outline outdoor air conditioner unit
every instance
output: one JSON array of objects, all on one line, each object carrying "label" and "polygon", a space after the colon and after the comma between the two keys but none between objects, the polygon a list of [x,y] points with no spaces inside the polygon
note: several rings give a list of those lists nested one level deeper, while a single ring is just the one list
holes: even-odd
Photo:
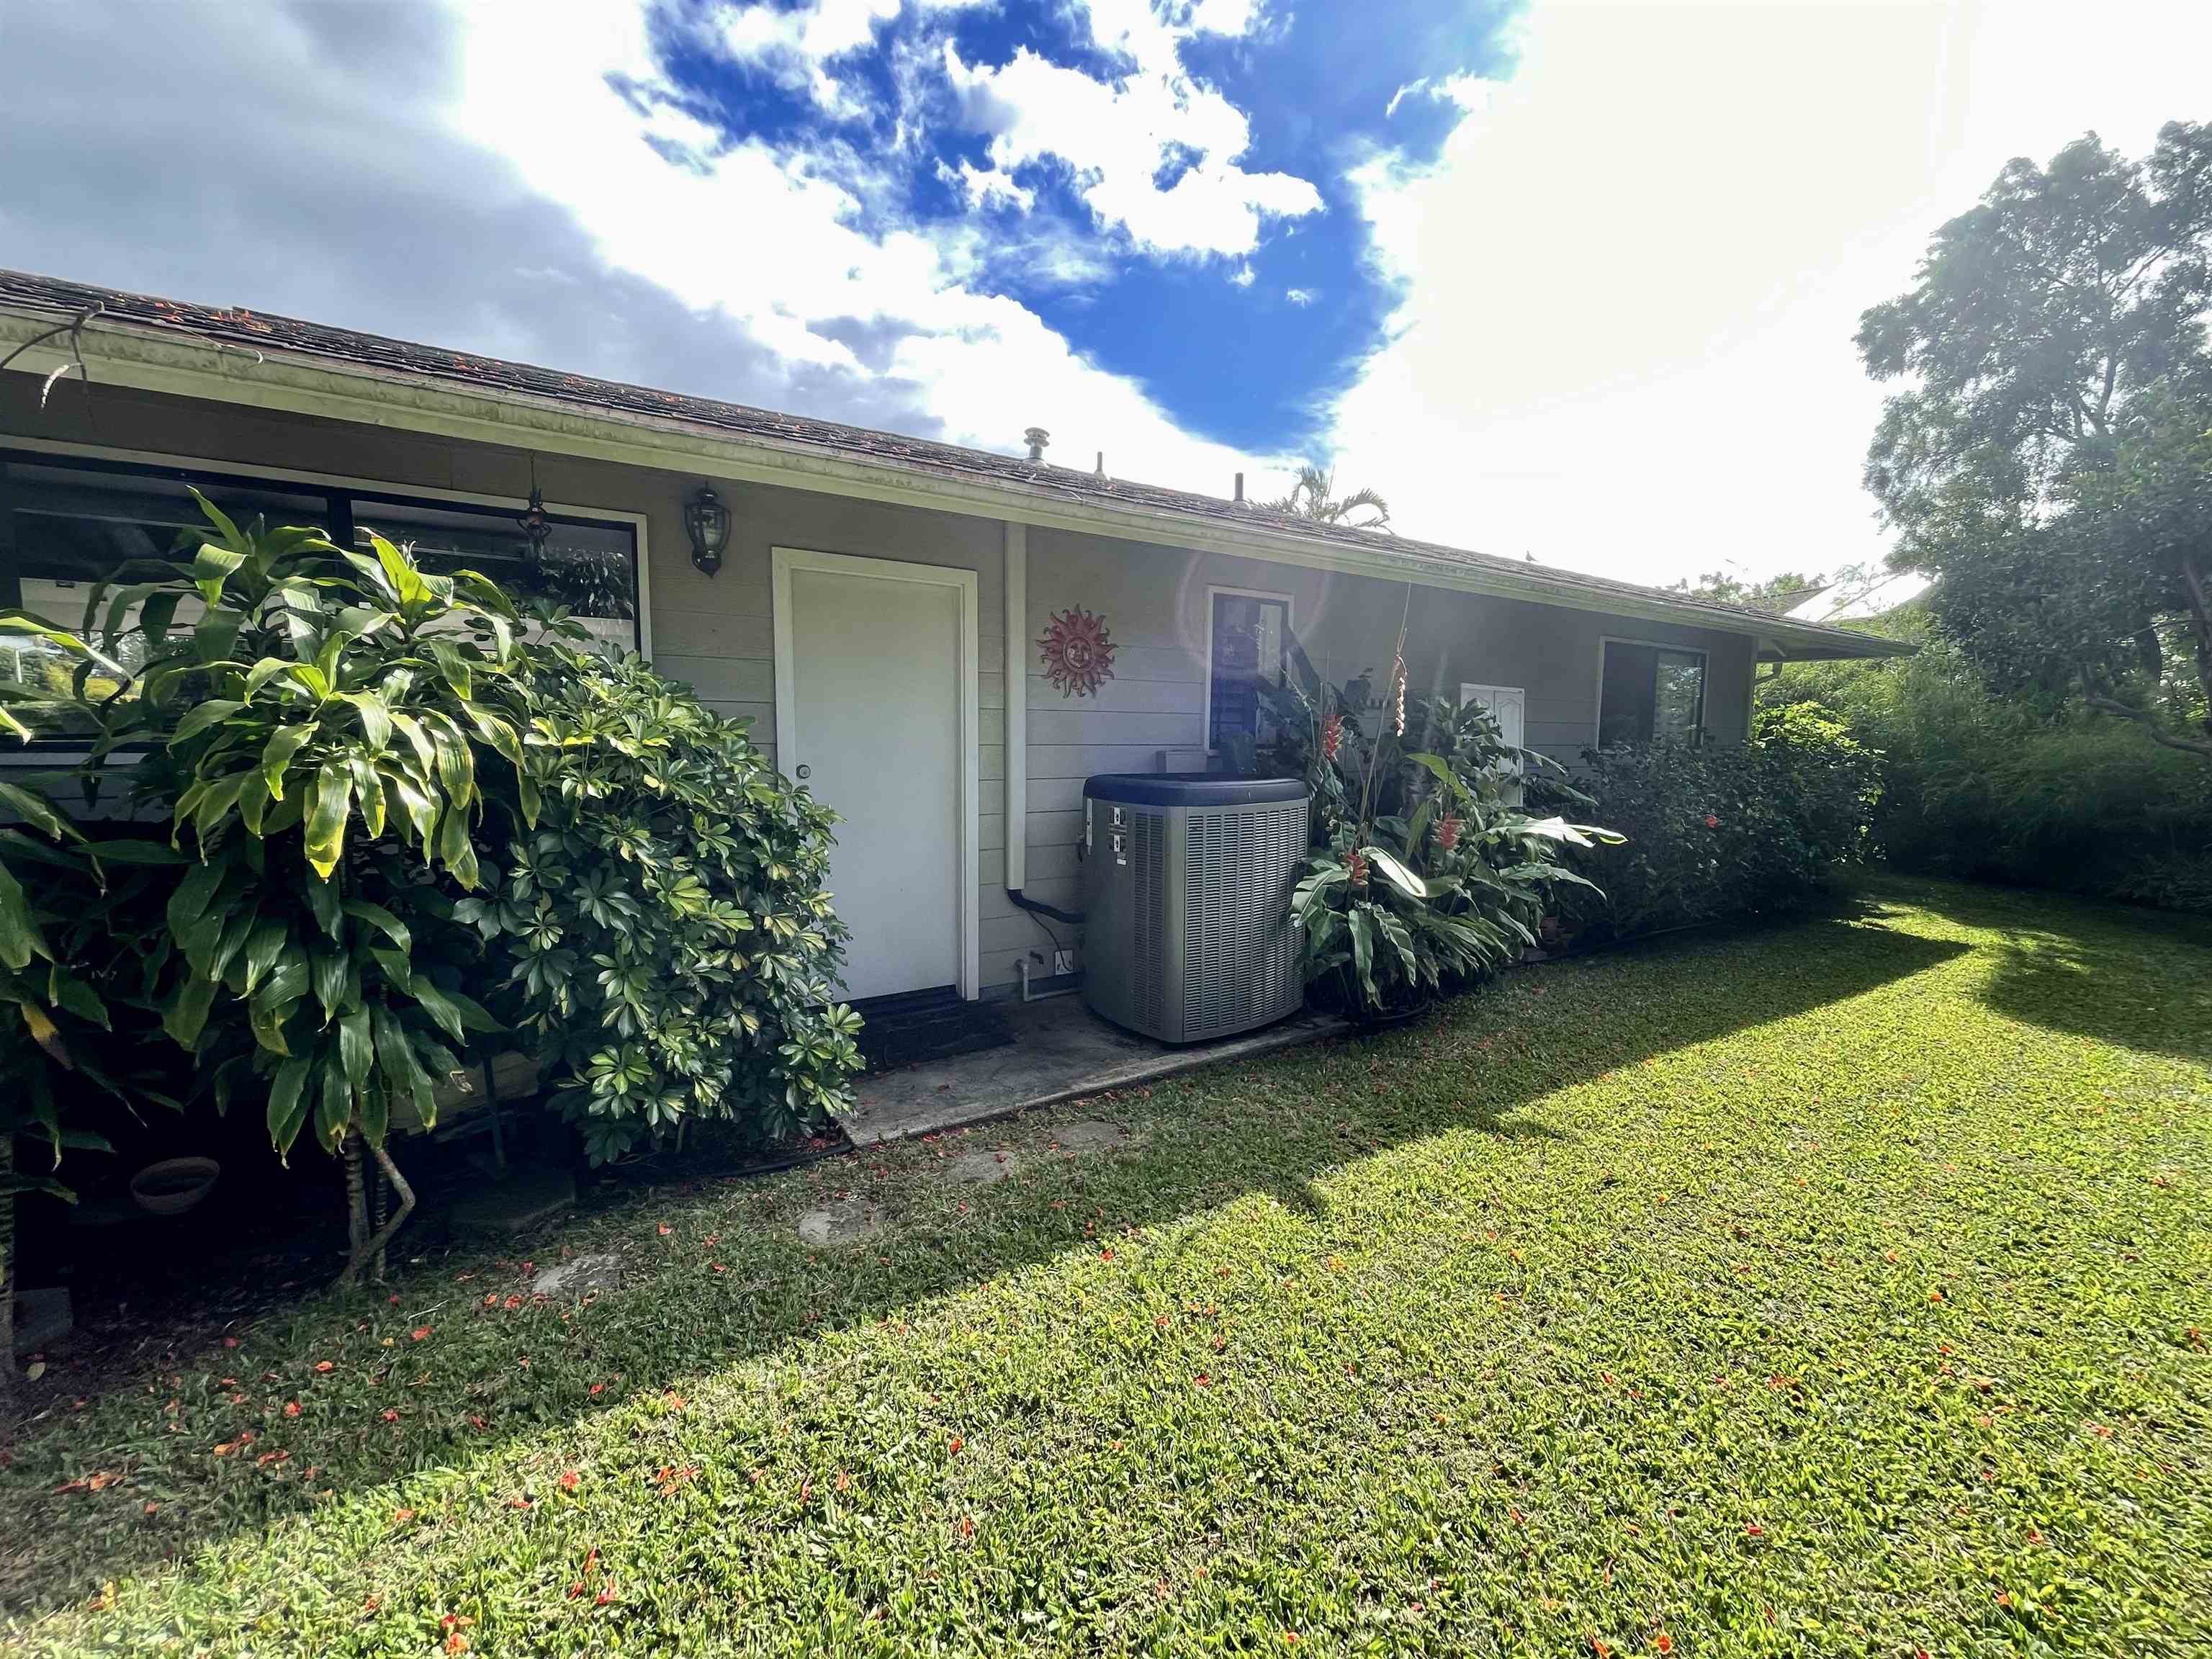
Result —
[{"label": "outdoor air conditioner unit", "polygon": [[1104,775],[1085,783],[1085,1000],[1093,1012],[1120,1025],[1168,1042],[1184,1042],[1230,1035],[1273,1022],[1298,1010],[1304,992],[1290,908],[1297,870],[1307,854],[1309,799],[1303,781],[1182,773]]}]

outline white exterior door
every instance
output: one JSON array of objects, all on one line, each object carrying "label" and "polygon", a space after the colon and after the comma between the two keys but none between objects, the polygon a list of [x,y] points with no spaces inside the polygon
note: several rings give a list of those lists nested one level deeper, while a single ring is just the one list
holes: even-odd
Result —
[{"label": "white exterior door", "polygon": [[951,985],[974,995],[975,585],[974,573],[780,549],[775,550],[779,767],[839,813],[829,884],[837,912],[851,930],[845,970],[848,995],[857,999]]}]

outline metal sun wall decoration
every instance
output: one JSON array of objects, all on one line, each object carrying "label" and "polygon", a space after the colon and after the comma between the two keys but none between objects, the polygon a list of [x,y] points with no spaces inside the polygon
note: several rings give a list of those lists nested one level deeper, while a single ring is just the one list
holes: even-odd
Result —
[{"label": "metal sun wall decoration", "polygon": [[1047,629],[1039,640],[1041,660],[1053,685],[1064,696],[1094,696],[1103,681],[1114,678],[1113,660],[1116,649],[1104,618],[1078,605],[1049,616]]}]

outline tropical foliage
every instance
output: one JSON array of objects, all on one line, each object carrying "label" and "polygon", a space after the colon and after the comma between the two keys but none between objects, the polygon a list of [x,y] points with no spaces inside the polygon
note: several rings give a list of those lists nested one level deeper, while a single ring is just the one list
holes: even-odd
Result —
[{"label": "tropical foliage", "polygon": [[1364,487],[1339,497],[1335,493],[1334,471],[1313,463],[1300,467],[1289,493],[1267,504],[1271,508],[1316,522],[1354,529],[1387,530],[1390,517],[1389,505],[1380,492]]},{"label": "tropical foliage", "polygon": [[[480,574],[425,574],[405,550],[377,536],[343,549],[313,529],[240,526],[204,501],[210,530],[183,563],[143,562],[94,587],[77,632],[16,613],[0,627],[36,635],[78,662],[73,696],[94,721],[85,792],[167,831],[128,921],[59,956],[38,945],[41,912],[112,915],[26,889],[15,858],[0,892],[0,958],[17,978],[47,959],[46,1000],[86,1018],[123,998],[143,1007],[218,1109],[239,1097],[263,1104],[272,1143],[287,1152],[304,1133],[329,1150],[368,1148],[409,1203],[383,1144],[395,1118],[433,1121],[438,1086],[474,1048],[526,1041],[555,1062],[595,1155],[609,1155],[688,1115],[736,1115],[769,1131],[818,1119],[838,1104],[852,1055],[850,1013],[816,1007],[833,996],[839,934],[821,887],[829,815],[777,780],[743,736],[638,662],[605,663],[561,610],[522,613]],[[59,821],[41,825],[62,850],[46,865],[76,884],[104,866]],[[101,962],[106,976],[78,990],[63,975]],[[463,987],[498,989],[501,1018]],[[31,1037],[40,1035],[33,999],[17,1001]],[[356,1221],[354,1268],[375,1245]]]},{"label": "tropical foliage", "polygon": [[[158,843],[123,836],[92,842],[41,793],[25,784],[0,781],[0,804],[16,822],[0,830],[0,1387],[11,1376],[15,1198],[36,1192],[74,1202],[61,1169],[66,1151],[107,1151],[105,1138],[83,1125],[81,1106],[88,1091],[103,1091],[132,1109],[147,1102],[174,1107],[175,1066],[148,1066],[153,1017],[132,991],[143,982],[148,937],[158,927],[164,877],[158,866],[183,860]],[[18,1139],[38,1145],[28,1163]]]},{"label": "tropical foliage", "polygon": [[1336,688],[1324,683],[1293,640],[1285,683],[1267,694],[1277,736],[1264,758],[1270,769],[1305,777],[1311,791],[1314,850],[1292,899],[1310,995],[1364,1018],[1399,1012],[1508,965],[1536,940],[1549,894],[1560,884],[1590,884],[1559,860],[1562,847],[1589,847],[1607,833],[1522,810],[1522,781],[1528,768],[1559,770],[1546,757],[1505,746],[1495,721],[1481,708],[1407,696],[1400,659],[1378,703],[1364,675]]},{"label": "tropical foliage", "polygon": [[1815,704],[1761,713],[1745,744],[1705,746],[1669,743],[1590,751],[1577,781],[1595,798],[1600,814],[1626,839],[1582,852],[1577,861],[1606,891],[1609,903],[1577,905],[1577,921],[1593,933],[1631,935],[1749,913],[1769,913],[1800,906],[1869,852],[1871,814],[1880,795],[1879,756],[1855,739],[1844,722]]},{"label": "tropical foliage", "polygon": [[1896,562],[1939,578],[1928,602],[1937,623],[2003,696],[2032,699],[2050,713],[2067,703],[2129,722],[2158,743],[2212,763],[2212,378],[2205,317],[2212,301],[2212,125],[2168,124],[2148,158],[2133,161],[2085,137],[2043,167],[2012,161],[1978,205],[1938,229],[1911,290],[1864,313],[1857,343],[1869,374],[1902,386],[1888,400],[1868,459],[1866,478],[1899,535]]},{"label": "tropical foliage", "polygon": [[744,733],[634,659],[614,660],[556,638],[532,647],[530,678],[533,711],[526,767],[538,805],[533,823],[515,813],[482,889],[455,906],[456,920],[475,927],[507,971],[498,1006],[534,1037],[594,1160],[611,1158],[687,1117],[733,1118],[774,1139],[818,1126],[845,1103],[844,1079],[860,1066],[857,1016],[838,1001],[836,974],[845,932],[824,890],[833,814],[783,781]]},{"label": "tropical foliage", "polygon": [[1997,695],[1972,658],[1937,631],[1921,605],[1890,611],[1871,627],[1921,645],[1917,656],[1888,661],[1793,665],[1759,688],[1762,706],[1778,708],[1809,699],[1844,719],[1856,740],[1881,755],[1881,795],[1869,824],[1875,852],[1896,868],[2063,890],[2212,915],[2212,773],[2192,756],[2132,740],[2111,723],[2080,708],[2046,711],[2032,699]]}]

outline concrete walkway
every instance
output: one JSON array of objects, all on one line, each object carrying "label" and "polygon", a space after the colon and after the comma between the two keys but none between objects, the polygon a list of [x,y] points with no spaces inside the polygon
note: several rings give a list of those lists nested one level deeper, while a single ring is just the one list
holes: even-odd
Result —
[{"label": "concrete walkway", "polygon": [[857,1107],[842,1122],[854,1144],[863,1146],[930,1133],[1115,1090],[1182,1072],[1310,1042],[1344,1030],[1342,1021],[1306,1012],[1256,1031],[1208,1042],[1175,1047],[1127,1032],[1091,1015],[1075,995],[1031,1002],[998,1005],[1017,1038],[1014,1044],[859,1079]]}]

